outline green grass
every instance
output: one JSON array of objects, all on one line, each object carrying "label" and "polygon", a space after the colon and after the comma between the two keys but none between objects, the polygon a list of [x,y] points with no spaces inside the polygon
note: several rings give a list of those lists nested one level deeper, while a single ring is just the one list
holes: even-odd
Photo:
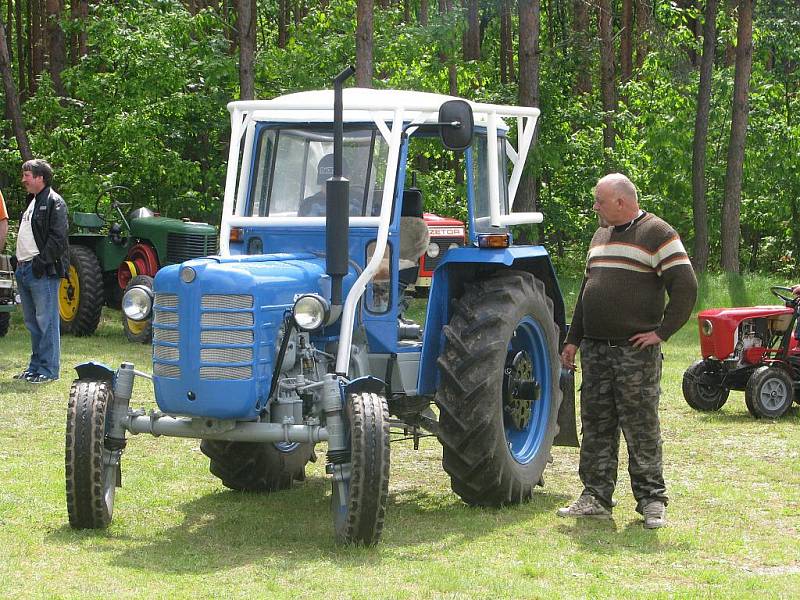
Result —
[{"label": "green grass", "polygon": [[[32,598],[170,597],[391,598],[793,598],[800,588],[800,416],[796,407],[781,421],[756,421],[749,416],[738,392],[718,414],[693,412],[683,401],[680,389],[682,372],[697,356],[696,324],[693,320],[665,346],[662,410],[666,476],[670,493],[669,528],[645,532],[634,507],[624,460],[620,466],[617,507],[612,522],[579,522],[557,518],[554,511],[578,494],[577,449],[555,448],[544,486],[525,505],[490,511],[467,508],[452,492],[440,464],[441,450],[435,439],[425,438],[416,453],[408,441],[393,445],[389,504],[383,540],[377,548],[338,548],[332,542],[329,483],[321,460],[310,466],[306,483],[272,496],[228,492],[210,472],[196,440],[132,436],[123,458],[123,487],[118,491],[113,524],[105,531],[72,531],[66,523],[63,454],[65,408],[73,364],[92,358],[116,366],[125,359],[148,371],[149,348],[125,343],[116,311],[106,311],[98,336],[89,339],[63,338],[62,380],[39,388],[9,379],[26,365],[29,339],[17,313],[9,334],[0,344],[0,596]],[[155,408],[151,386],[137,378],[133,407]]]}]

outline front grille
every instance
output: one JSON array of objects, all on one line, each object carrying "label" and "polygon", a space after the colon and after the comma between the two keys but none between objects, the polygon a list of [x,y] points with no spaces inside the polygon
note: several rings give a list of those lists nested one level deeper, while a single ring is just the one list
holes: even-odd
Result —
[{"label": "front grille", "polygon": [[180,333],[178,329],[167,329],[163,327],[179,327],[180,321],[178,309],[179,303],[178,294],[172,293],[156,292],[154,298],[153,321],[153,352],[154,374],[164,377],[177,378],[181,376],[180,366],[173,364],[166,364],[162,361],[177,362],[180,358],[180,353],[178,345],[180,338]]},{"label": "front grille", "polygon": [[424,257],[424,265],[426,270],[433,271],[444,257],[450,244],[455,243],[462,247],[463,243],[463,238],[459,237],[431,237],[429,242],[438,244],[440,248],[440,252],[438,256],[434,258],[432,258],[426,254]]},{"label": "front grille", "polygon": [[177,365],[173,365],[160,363],[154,363],[154,374],[158,376],[169,378],[180,378],[180,369]]},{"label": "front grille", "polygon": [[201,344],[206,345],[251,345],[254,339],[252,330],[206,330],[201,332]]},{"label": "front grille", "polygon": [[248,366],[244,367],[207,367],[200,367],[200,375],[201,379],[212,380],[229,380],[234,379],[241,380],[250,379],[252,376],[252,367]]},{"label": "front grille", "polygon": [[216,252],[216,236],[212,235],[172,233],[168,233],[167,238],[167,252],[165,264],[174,264],[183,262],[190,259],[203,257],[211,255]]},{"label": "front grille", "polygon": [[210,313],[204,312],[201,317],[201,327],[252,327],[254,323],[253,312],[214,312]]},{"label": "front grille", "polygon": [[201,298],[201,321],[200,378],[208,380],[243,379],[252,379],[254,352],[253,348],[254,340],[254,296],[243,294],[233,294],[229,295],[209,294]]},{"label": "front grille", "polygon": [[155,359],[177,362],[180,357],[179,348],[171,346],[155,345],[153,350],[153,354]]},{"label": "front grille", "polygon": [[201,308],[204,310],[213,309],[251,309],[253,306],[253,297],[249,295],[203,295],[202,298]]},{"label": "front grille", "polygon": [[252,362],[253,354],[252,348],[201,348],[201,362],[206,363],[233,363]]},{"label": "front grille", "polygon": [[179,323],[179,317],[177,312],[162,310],[155,308],[153,312],[154,313],[154,317],[153,321],[155,325],[177,326]]},{"label": "front grille", "polygon": [[178,330],[172,330],[156,328],[154,330],[153,337],[156,342],[163,342],[171,344],[178,344],[180,339],[180,334]]}]

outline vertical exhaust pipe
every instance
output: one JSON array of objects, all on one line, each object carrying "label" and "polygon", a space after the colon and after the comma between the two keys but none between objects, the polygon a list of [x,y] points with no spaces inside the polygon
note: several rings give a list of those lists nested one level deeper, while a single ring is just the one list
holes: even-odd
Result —
[{"label": "vertical exhaust pipe", "polygon": [[349,66],[334,78],[334,175],[326,181],[326,272],[332,278],[331,295],[331,307],[341,306],[343,302],[342,285],[343,277],[348,273],[349,259],[349,180],[343,177],[343,110],[342,89],[343,83],[355,73],[355,67]]}]

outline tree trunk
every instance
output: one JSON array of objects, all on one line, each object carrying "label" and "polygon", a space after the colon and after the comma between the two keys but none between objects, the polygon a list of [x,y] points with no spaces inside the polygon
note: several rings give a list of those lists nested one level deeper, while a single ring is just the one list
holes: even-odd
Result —
[{"label": "tree trunk", "polygon": [[748,118],[748,107],[749,85],[752,63],[752,16],[753,0],[740,0],[738,19],[731,133],[728,151],[724,198],[722,212],[722,257],[721,266],[726,272],[739,273],[740,212],[744,151]]},{"label": "tree trunk", "polygon": [[429,11],[429,4],[428,0],[420,0],[419,7],[419,14],[418,16],[419,24],[424,27],[428,25]]},{"label": "tree trunk", "polygon": [[13,77],[6,35],[5,23],[0,19],[0,74],[2,75],[7,111],[11,120],[14,133],[22,159],[26,161],[33,158],[21,113],[16,86]]},{"label": "tree trunk", "polygon": [[[519,94],[518,98],[520,106],[527,106],[538,107],[540,102],[540,91],[539,84],[540,70],[539,49],[540,27],[540,0],[519,0],[518,6],[519,16]],[[532,212],[537,210],[538,204],[538,187],[536,178],[530,169],[526,169],[519,184],[514,205],[514,212]]]},{"label": "tree trunk", "polygon": [[21,93],[22,99],[24,99],[24,95],[27,89],[26,80],[25,55],[24,52],[25,45],[24,38],[25,23],[23,17],[23,0],[16,0],[15,4],[16,40],[17,67],[18,81],[18,86]]},{"label": "tree trunk", "polygon": [[636,64],[637,68],[641,67],[649,51],[648,44],[649,33],[651,24],[652,4],[652,0],[636,0],[636,37],[637,41],[636,48]]},{"label": "tree trunk", "polygon": [[581,94],[587,94],[592,92],[592,82],[590,68],[591,62],[589,48],[590,48],[589,37],[589,15],[586,0],[573,0],[574,18],[574,30],[576,61],[576,71],[575,92]]},{"label": "tree trunk", "polygon": [[52,78],[55,90],[59,96],[64,97],[67,95],[61,76],[61,74],[66,65],[66,54],[65,37],[60,23],[61,17],[61,4],[60,0],[46,0],[46,8],[47,12],[46,23],[48,54],[48,61],[49,71]]},{"label": "tree trunk", "polygon": [[254,85],[254,74],[253,69],[255,53],[255,42],[257,9],[256,0],[237,0],[237,22],[240,62],[239,60],[240,100],[251,100],[255,98]]},{"label": "tree trunk", "polygon": [[614,121],[617,108],[617,102],[615,84],[615,72],[612,25],[612,5],[611,0],[600,0],[598,14],[601,49],[600,47],[600,75],[601,85],[602,107],[604,112],[603,121],[603,145],[605,150],[613,150],[615,146],[615,139],[616,135]]},{"label": "tree trunk", "polygon": [[468,61],[471,60],[480,60],[480,32],[479,9],[479,0],[467,0],[467,28],[464,41],[464,59]]},{"label": "tree trunk", "polygon": [[357,7],[356,52],[356,83],[358,87],[373,88],[373,13],[374,5],[373,0],[358,0]]},{"label": "tree trunk", "polygon": [[695,233],[693,259],[695,269],[700,272],[705,271],[708,265],[709,249],[708,221],[705,182],[705,163],[711,92],[711,80],[715,56],[717,0],[707,0],[705,11],[704,37],[693,144],[692,179],[694,229]]},{"label": "tree trunk", "polygon": [[622,23],[622,29],[620,33],[620,76],[622,84],[628,82],[632,75],[632,64],[633,56],[632,51],[634,16],[633,7],[633,0],[623,0],[622,4],[623,8]]},{"label": "tree trunk", "polygon": [[71,18],[77,30],[72,36],[70,46],[70,58],[73,65],[77,64],[81,57],[86,56],[88,52],[86,29],[88,14],[88,0],[73,0],[71,3]]},{"label": "tree trunk", "polygon": [[285,48],[288,41],[288,0],[279,0],[278,5],[278,35],[277,44],[279,48]]}]

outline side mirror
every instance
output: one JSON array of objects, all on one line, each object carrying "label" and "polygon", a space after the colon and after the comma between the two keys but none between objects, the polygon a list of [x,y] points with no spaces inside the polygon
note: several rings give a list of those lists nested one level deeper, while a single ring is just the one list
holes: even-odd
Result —
[{"label": "side mirror", "polygon": [[439,117],[440,136],[443,144],[447,149],[455,151],[462,151],[469,147],[472,141],[474,126],[473,113],[470,104],[463,100],[450,100],[445,102],[440,106]]}]

